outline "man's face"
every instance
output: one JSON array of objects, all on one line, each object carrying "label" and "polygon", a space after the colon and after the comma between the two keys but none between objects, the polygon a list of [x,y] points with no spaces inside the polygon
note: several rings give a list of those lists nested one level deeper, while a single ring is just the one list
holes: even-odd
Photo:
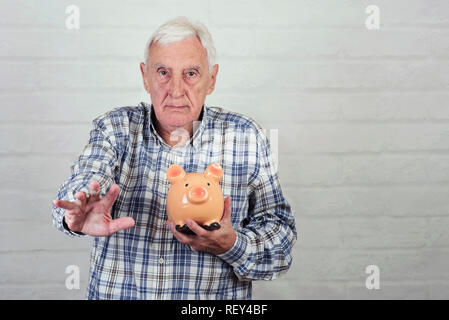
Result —
[{"label": "man's face", "polygon": [[150,94],[152,103],[159,123],[166,129],[172,129],[176,127],[182,127],[189,124],[198,119],[206,97],[214,90],[215,83],[219,65],[215,65],[211,73],[209,71],[208,60],[206,51],[197,37],[191,37],[182,41],[159,46],[157,42],[152,44],[150,48],[150,55],[147,62],[147,69],[143,62],[140,66],[146,91]]}]

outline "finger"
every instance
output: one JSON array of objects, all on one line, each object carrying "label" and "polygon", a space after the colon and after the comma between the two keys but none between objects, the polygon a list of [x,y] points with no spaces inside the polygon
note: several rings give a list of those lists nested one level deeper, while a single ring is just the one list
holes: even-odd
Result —
[{"label": "finger", "polygon": [[134,227],[135,223],[134,219],[130,217],[123,217],[111,221],[109,225],[109,230],[110,234],[112,234],[116,232]]},{"label": "finger", "polygon": [[55,206],[68,210],[72,210],[77,208],[81,205],[80,204],[79,202],[72,202],[64,200],[54,200],[53,203]]},{"label": "finger", "polygon": [[89,189],[89,202],[94,202],[99,200],[100,198],[100,187],[99,183],[95,180],[93,180],[90,182]]},{"label": "finger", "polygon": [[182,243],[186,244],[190,244],[192,240],[191,237],[176,230],[175,225],[172,221],[169,221],[168,224],[170,230],[174,235],[177,240]]},{"label": "finger", "polygon": [[223,214],[220,222],[223,222],[227,220],[231,221],[231,214],[232,210],[231,209],[231,202],[232,198],[233,197],[229,196],[225,199],[224,204]]},{"label": "finger", "polygon": [[81,210],[84,211],[85,211],[85,210],[87,199],[85,192],[78,192],[75,194],[75,198],[79,200],[81,203]]},{"label": "finger", "polygon": [[113,184],[109,189],[104,198],[103,199],[107,208],[110,209],[111,209],[113,205],[117,198],[120,191],[120,187],[116,184]]},{"label": "finger", "polygon": [[209,235],[210,231],[205,230],[205,229],[198,225],[195,221],[188,219],[187,218],[186,223],[190,230],[194,232],[195,234],[199,236],[206,237]]},{"label": "finger", "polygon": [[84,215],[84,211],[80,210],[79,206],[78,208],[66,211],[65,215],[67,216],[74,217],[78,217]]}]

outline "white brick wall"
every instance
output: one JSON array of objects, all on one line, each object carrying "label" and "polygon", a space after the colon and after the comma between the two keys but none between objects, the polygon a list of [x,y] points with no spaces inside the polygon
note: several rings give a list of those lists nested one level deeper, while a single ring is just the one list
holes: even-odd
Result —
[{"label": "white brick wall", "polygon": [[[0,171],[2,178],[0,200],[4,209],[0,226],[0,299],[83,299],[87,283],[91,239],[69,239],[51,225],[50,208],[59,186],[69,175],[71,165],[87,141],[92,118],[113,108],[149,100],[142,88],[139,67],[147,39],[158,25],[175,16],[184,15],[199,19],[208,26],[215,40],[220,68],[216,90],[206,101],[211,105],[218,105],[252,116],[268,129],[278,129],[279,170],[283,189],[294,210],[299,234],[291,270],[275,282],[254,282],[254,297],[272,299],[449,299],[449,201],[449,104],[449,3],[445,0],[408,0],[224,1],[165,1],[10,0],[2,2],[2,18],[0,22],[0,109]],[[69,291],[65,287],[65,267],[71,264],[80,265],[82,289]],[[81,30],[66,30],[65,7],[70,4],[79,5]],[[380,30],[365,29],[365,7],[376,4],[380,10]],[[372,264],[380,267],[380,290],[367,290],[365,268]]]}]

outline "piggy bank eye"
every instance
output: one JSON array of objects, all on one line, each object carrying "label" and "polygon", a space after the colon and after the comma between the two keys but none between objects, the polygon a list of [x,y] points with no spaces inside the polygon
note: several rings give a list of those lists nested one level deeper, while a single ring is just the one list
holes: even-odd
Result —
[{"label": "piggy bank eye", "polygon": [[187,187],[189,185],[187,184],[184,186]]},{"label": "piggy bank eye", "polygon": [[210,186],[210,183],[207,183],[208,186]]}]

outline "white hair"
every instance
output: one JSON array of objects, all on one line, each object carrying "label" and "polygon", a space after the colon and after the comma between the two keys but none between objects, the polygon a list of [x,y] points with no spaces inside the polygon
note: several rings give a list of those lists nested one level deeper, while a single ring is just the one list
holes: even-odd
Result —
[{"label": "white hair", "polygon": [[162,45],[181,41],[189,37],[197,36],[207,53],[209,67],[209,71],[211,71],[215,63],[216,52],[211,35],[205,25],[197,21],[193,22],[186,17],[180,16],[165,23],[158,28],[151,36],[146,45],[144,56],[147,71],[148,69],[148,60],[150,53],[150,47],[152,43],[157,42]]}]

